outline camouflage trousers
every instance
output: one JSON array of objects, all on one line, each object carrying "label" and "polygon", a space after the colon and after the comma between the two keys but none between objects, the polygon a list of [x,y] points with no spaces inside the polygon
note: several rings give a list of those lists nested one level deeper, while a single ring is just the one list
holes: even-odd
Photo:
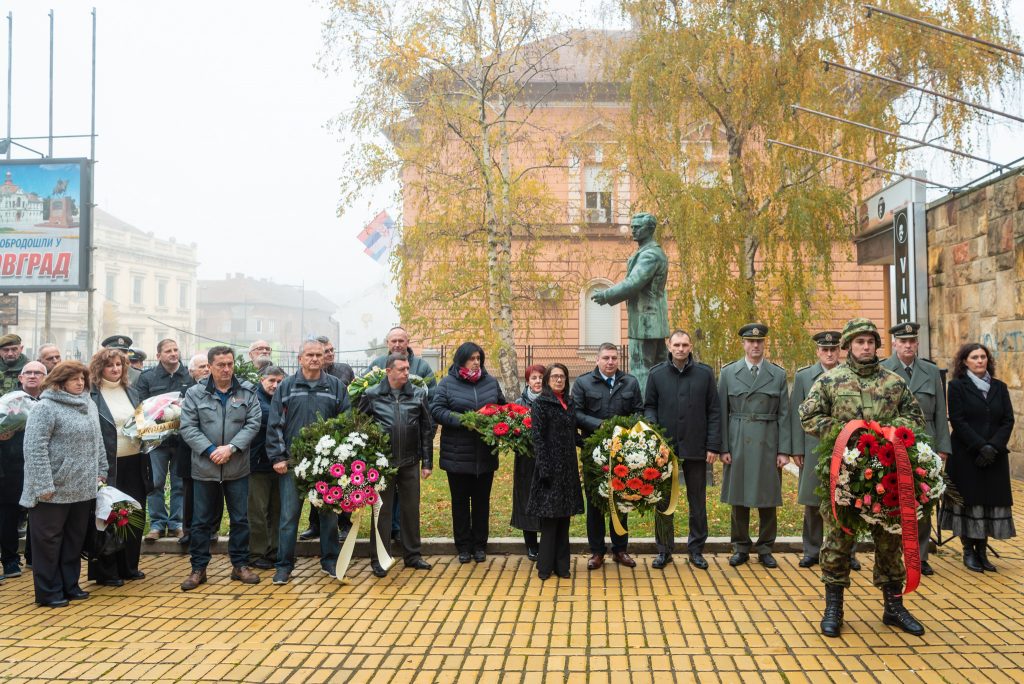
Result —
[{"label": "camouflage trousers", "polygon": [[[856,539],[855,535],[846,534],[833,518],[830,506],[826,501],[820,508],[824,523],[824,535],[820,555],[823,582],[828,585],[850,586],[850,558]],[[878,587],[892,583],[903,585],[906,575],[903,559],[901,535],[890,533],[876,526],[871,532],[875,548],[875,559],[873,573],[873,584]]]}]

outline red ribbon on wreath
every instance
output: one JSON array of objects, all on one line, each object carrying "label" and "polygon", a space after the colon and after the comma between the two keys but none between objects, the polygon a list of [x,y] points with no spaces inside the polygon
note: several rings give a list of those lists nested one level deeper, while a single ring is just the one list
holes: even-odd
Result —
[{"label": "red ribbon on wreath", "polygon": [[[843,427],[835,443],[830,464],[830,481],[829,486],[832,515],[839,522],[835,500],[835,494],[843,453],[853,433],[859,429],[868,429],[880,434],[894,445],[902,536],[903,555],[906,568],[907,579],[903,594],[910,593],[916,589],[920,581],[920,552],[918,544],[918,522],[916,516],[917,501],[912,470],[904,441],[896,434],[896,427],[883,427],[874,421],[852,420]],[[851,530],[842,525],[842,530],[847,534],[853,534]]]}]

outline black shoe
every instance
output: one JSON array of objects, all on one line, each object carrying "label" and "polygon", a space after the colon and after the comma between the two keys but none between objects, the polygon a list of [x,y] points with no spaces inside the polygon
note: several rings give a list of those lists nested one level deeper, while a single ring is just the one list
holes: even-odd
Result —
[{"label": "black shoe", "polygon": [[65,598],[72,601],[84,600],[89,598],[89,593],[79,588],[65,593]]},{"label": "black shoe", "polygon": [[22,575],[22,571],[19,563],[13,562],[4,566],[3,571],[3,576],[9,579],[18,577]]},{"label": "black shoe", "polygon": [[557,573],[560,578],[565,579],[570,579],[571,577],[571,573],[567,572],[565,573]]},{"label": "black shoe", "polygon": [[759,559],[761,564],[765,566],[766,568],[773,569],[778,567],[778,564],[771,553],[767,553],[763,554],[759,554]]},{"label": "black shoe", "polygon": [[398,544],[401,540],[400,531],[393,530],[390,537],[392,543]]},{"label": "black shoe", "polygon": [[855,558],[850,558],[850,569],[853,571],[860,571],[862,567],[860,561]]},{"label": "black shoe", "polygon": [[902,596],[898,595],[903,587],[898,583],[892,583],[882,587],[883,591],[884,607],[882,619],[884,624],[898,627],[904,631],[913,635],[922,636],[925,632],[924,628],[909,612],[903,605]]},{"label": "black shoe", "polygon": [[39,604],[43,607],[54,608],[58,608],[65,607],[69,605],[69,599],[57,599],[55,600],[42,602]]},{"label": "black shoe", "polygon": [[320,535],[319,530],[315,530],[311,528],[308,528],[300,533],[298,536],[299,540],[307,541],[317,539],[319,539]]},{"label": "black shoe", "polygon": [[974,572],[983,573],[984,569],[976,553],[974,545],[971,541],[964,541],[964,553],[963,560],[965,567]]},{"label": "black shoe", "polygon": [[473,552],[473,560],[478,563],[483,562],[486,558],[486,554],[484,550],[477,550]]},{"label": "black shoe", "polygon": [[920,571],[923,576],[931,576],[935,574],[933,569],[927,561],[922,560],[920,563]]},{"label": "black shoe", "polygon": [[[190,542],[190,534],[186,533],[176,540],[178,545],[185,547],[189,546]],[[211,539],[211,547],[213,544],[214,539]]]},{"label": "black shoe", "polygon": [[275,568],[275,563],[265,558],[257,558],[256,560],[252,561],[251,566],[261,570],[270,570]]},{"label": "black shoe", "polygon": [[527,547],[527,556],[528,560],[536,562],[539,556],[539,548],[533,547]]},{"label": "black shoe", "polygon": [[696,567],[703,570],[707,570],[709,566],[707,561],[700,552],[693,552],[689,554],[690,563]]},{"label": "black shoe", "polygon": [[651,567],[655,569],[663,569],[667,564],[672,563],[672,555],[668,553],[659,553],[651,563]]},{"label": "black shoe", "polygon": [[844,593],[844,587],[840,585],[826,585],[826,607],[820,625],[820,629],[822,634],[829,637],[838,637],[840,633],[840,629],[843,623]]},{"label": "black shoe", "polygon": [[[338,539],[339,543],[343,543],[346,541],[349,531],[350,530],[339,530],[339,535]],[[317,539],[319,536],[317,534]]]},{"label": "black shoe", "polygon": [[459,552],[458,557],[459,562],[463,564],[470,562],[472,559],[472,553],[464,551],[463,552]]},{"label": "black shoe", "polygon": [[127,579],[128,581],[145,579],[146,576],[144,572],[137,570],[129,571]]},{"label": "black shoe", "polygon": [[996,572],[997,568],[987,559],[987,539],[975,541],[975,547],[977,559],[985,571],[992,572]]},{"label": "black shoe", "polygon": [[817,558],[809,557],[804,556],[798,563],[799,567],[804,568],[809,568],[814,566],[819,562]]},{"label": "black shoe", "polygon": [[736,567],[743,564],[747,563],[749,559],[749,554],[745,553],[737,552],[732,555],[729,559],[730,566]]},{"label": "black shoe", "polygon": [[538,573],[538,576],[541,581],[544,581],[550,578],[551,574],[552,573]]},{"label": "black shoe", "polygon": [[374,575],[379,578],[385,577],[387,575],[387,571],[383,568],[377,560],[370,560],[370,566]]},{"label": "black shoe", "polygon": [[430,563],[426,561],[422,558],[418,558],[410,562],[405,562],[405,567],[414,569],[419,570],[428,570],[432,567]]},{"label": "black shoe", "polygon": [[106,580],[97,580],[96,584],[103,586],[114,587],[120,587],[124,585],[124,580],[120,579],[108,579]]}]

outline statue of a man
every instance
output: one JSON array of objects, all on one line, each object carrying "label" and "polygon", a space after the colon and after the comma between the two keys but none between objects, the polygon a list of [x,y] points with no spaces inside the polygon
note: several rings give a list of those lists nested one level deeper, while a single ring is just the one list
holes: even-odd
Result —
[{"label": "statue of a man", "polygon": [[645,391],[648,372],[653,366],[667,360],[667,347],[664,340],[669,336],[667,296],[665,291],[668,269],[668,258],[654,238],[656,227],[656,218],[648,213],[638,213],[631,218],[632,239],[639,244],[637,251],[628,259],[626,277],[623,281],[605,290],[594,293],[591,298],[598,304],[614,305],[627,300],[629,351],[629,370],[639,381],[641,388]]}]

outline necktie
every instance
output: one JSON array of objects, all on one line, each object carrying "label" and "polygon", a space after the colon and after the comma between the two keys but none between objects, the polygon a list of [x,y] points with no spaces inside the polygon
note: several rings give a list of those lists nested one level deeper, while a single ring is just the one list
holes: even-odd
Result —
[{"label": "necktie", "polygon": [[751,372],[754,379],[756,379],[758,374],[758,367],[757,365],[753,365],[752,367],[751,365]]},{"label": "necktie", "polygon": [[912,377],[912,370],[913,370],[911,366],[906,366],[906,371],[908,378]]},{"label": "necktie", "polygon": [[613,388],[613,378],[605,378],[605,382],[609,388]]}]

